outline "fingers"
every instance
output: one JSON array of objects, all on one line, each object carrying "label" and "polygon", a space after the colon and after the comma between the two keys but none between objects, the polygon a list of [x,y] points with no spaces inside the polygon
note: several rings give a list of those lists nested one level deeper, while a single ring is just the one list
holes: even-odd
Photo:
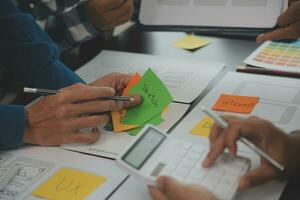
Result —
[{"label": "fingers", "polygon": [[109,121],[109,116],[107,115],[94,115],[90,116],[87,116],[74,119],[67,122],[67,127],[70,127],[70,131],[72,132],[76,132],[76,131],[81,129],[83,128],[96,127],[100,125],[106,125]]},{"label": "fingers", "polygon": [[98,128],[96,128],[91,131],[93,132],[83,132],[83,131],[76,133],[70,134],[66,134],[62,136],[62,139],[61,144],[70,144],[77,143],[90,144],[96,142],[100,137],[100,132]]},{"label": "fingers", "polygon": [[153,187],[149,187],[149,192],[152,198],[152,199],[157,200],[168,200],[168,198],[157,188]]},{"label": "fingers", "polygon": [[264,183],[273,179],[276,178],[276,175],[274,171],[267,165],[262,165],[257,168],[251,171],[250,171],[240,178],[238,189],[240,191],[242,191],[250,187],[251,187]]},{"label": "fingers", "polygon": [[61,102],[67,103],[67,102],[71,103],[75,103],[79,102],[92,100],[97,99],[103,97],[109,97],[114,95],[116,91],[112,88],[108,87],[95,87],[82,84],[76,84],[69,87],[62,89],[60,93],[58,94],[57,95],[58,101]]},{"label": "fingers", "polygon": [[212,145],[210,148],[210,150],[205,159],[203,162],[203,166],[205,167],[209,167],[212,166],[212,165],[218,157],[219,156],[223,153],[226,147],[225,142],[226,141],[225,139],[226,135],[225,134],[221,134]]},{"label": "fingers", "polygon": [[105,100],[97,100],[95,101],[85,102],[77,104],[74,104],[72,105],[73,109],[74,110],[70,111],[70,116],[80,116],[86,114],[94,114],[101,113],[109,111],[117,111],[121,110],[124,106],[124,102],[123,101]]},{"label": "fingers", "polygon": [[286,26],[287,26],[299,20],[300,18],[300,2],[297,2],[294,4],[281,15],[278,17],[277,22],[278,25],[283,27]]},{"label": "fingers", "polygon": [[128,1],[126,0],[102,0],[100,3],[99,1],[95,3],[97,3],[102,4],[103,10],[113,10],[118,8],[123,5],[125,1]]},{"label": "fingers", "polygon": [[271,40],[275,40],[292,39],[297,39],[300,35],[300,21],[297,22],[292,24],[287,27],[280,28],[274,31],[267,33],[259,35],[256,40],[257,43],[261,43],[265,41]]},{"label": "fingers", "polygon": [[130,108],[135,107],[141,104],[142,102],[142,97],[139,95],[135,95],[131,96],[133,100],[134,101],[127,102],[123,102],[124,109],[125,108]]},{"label": "fingers", "polygon": [[183,191],[184,188],[182,184],[179,183],[173,179],[169,177],[161,176],[163,177],[159,177],[157,181],[157,186],[165,195],[169,199],[184,199],[185,195],[186,195]]},{"label": "fingers", "polygon": [[221,134],[222,134],[223,129],[215,123],[214,124],[212,128],[209,136],[210,146],[211,146],[215,143],[217,139],[220,135]]}]

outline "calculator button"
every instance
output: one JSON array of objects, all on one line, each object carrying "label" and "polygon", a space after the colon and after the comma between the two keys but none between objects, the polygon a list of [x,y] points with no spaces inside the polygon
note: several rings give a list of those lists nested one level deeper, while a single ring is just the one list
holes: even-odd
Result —
[{"label": "calculator button", "polygon": [[171,173],[176,169],[177,165],[173,164],[168,164],[165,169],[167,171],[170,173]]},{"label": "calculator button", "polygon": [[174,174],[181,176],[186,176],[190,171],[190,169],[182,165],[177,168],[176,169],[174,172]]},{"label": "calculator button", "polygon": [[200,154],[202,154],[207,148],[203,146],[199,145],[193,145],[192,150],[192,152]]},{"label": "calculator button", "polygon": [[198,160],[201,156],[201,154],[200,153],[196,153],[192,151],[191,151],[187,154],[186,158],[187,156],[187,159],[192,160],[196,160],[194,161]]},{"label": "calculator button", "polygon": [[171,163],[169,164],[176,165],[177,165],[181,162],[182,158],[178,156],[177,156],[169,162]]},{"label": "calculator button", "polygon": [[185,159],[182,161],[182,165],[186,167],[187,168],[192,169],[196,163],[196,161],[194,160]]},{"label": "calculator button", "polygon": [[181,147],[183,143],[183,141],[175,139],[172,139],[171,144],[173,148],[177,149]]},{"label": "calculator button", "polygon": [[186,150],[186,151],[190,149],[192,146],[192,144],[190,143],[184,143],[182,147],[182,149]]},{"label": "calculator button", "polygon": [[181,157],[184,157],[187,152],[187,151],[183,149],[179,149],[177,155]]}]

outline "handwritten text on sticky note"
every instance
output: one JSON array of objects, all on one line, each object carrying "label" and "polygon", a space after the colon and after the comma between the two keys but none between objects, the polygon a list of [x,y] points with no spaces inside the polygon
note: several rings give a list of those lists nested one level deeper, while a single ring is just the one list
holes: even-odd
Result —
[{"label": "handwritten text on sticky note", "polygon": [[70,168],[61,168],[52,176],[45,182],[35,190],[32,193],[32,195],[43,198],[54,200],[81,200],[85,199],[90,194],[98,187],[106,181],[106,177],[99,176],[91,173],[85,172]]},{"label": "handwritten text on sticky note", "polygon": [[215,105],[213,106],[212,110],[231,112],[238,113],[247,114],[251,113],[254,108],[258,102],[259,101],[259,97],[241,96],[234,95],[230,95],[222,94],[219,98]]},{"label": "handwritten text on sticky note", "polygon": [[122,123],[126,124],[135,125],[141,125],[153,118],[163,111],[172,101],[172,97],[170,93],[166,87],[163,83],[151,69],[148,69],[145,73],[142,78],[138,83],[138,84],[133,87],[129,90],[129,95],[137,94],[141,95],[143,99],[142,104],[134,108],[128,109]]},{"label": "handwritten text on sticky note", "polygon": [[191,134],[204,137],[208,137],[210,134],[211,129],[213,125],[214,121],[213,119],[207,116],[203,118],[200,122],[195,125],[191,131]]}]

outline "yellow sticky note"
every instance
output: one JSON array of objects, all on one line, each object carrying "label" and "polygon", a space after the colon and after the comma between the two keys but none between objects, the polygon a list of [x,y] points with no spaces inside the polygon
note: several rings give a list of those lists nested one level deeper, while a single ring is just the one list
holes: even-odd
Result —
[{"label": "yellow sticky note", "polygon": [[211,118],[207,116],[205,117],[198,123],[196,125],[191,131],[191,134],[204,137],[208,137],[209,135],[214,122],[215,121]]},{"label": "yellow sticky note", "polygon": [[32,195],[42,198],[54,200],[81,200],[85,199],[90,194],[98,187],[106,181],[106,177],[99,176],[91,173],[85,172],[70,168],[61,168],[52,176],[45,182],[32,192]]},{"label": "yellow sticky note", "polygon": [[188,35],[183,38],[175,42],[173,46],[177,48],[180,48],[189,50],[193,50],[207,45],[210,44],[210,41],[202,39],[202,38],[192,35]]}]

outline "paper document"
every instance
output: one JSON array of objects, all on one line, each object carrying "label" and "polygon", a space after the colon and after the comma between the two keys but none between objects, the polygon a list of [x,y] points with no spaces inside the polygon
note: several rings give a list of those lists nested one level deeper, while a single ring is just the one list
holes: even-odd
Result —
[{"label": "paper document", "polygon": [[167,87],[175,101],[181,102],[190,103],[197,97],[222,70],[224,68],[225,64],[221,62],[206,61],[191,59],[183,59],[142,54],[111,51],[105,50],[88,63],[75,72],[84,80],[89,83],[103,76],[112,72],[129,73],[133,74],[137,72],[142,75],[149,67],[153,70]]},{"label": "paper document", "polygon": [[[109,132],[102,130],[100,138],[96,143],[88,145],[64,145],[63,148],[66,149],[81,152],[102,156],[110,158],[116,158],[121,151],[136,137],[124,132],[118,133]],[[168,131],[184,114],[188,109],[189,105],[177,103],[171,103],[166,112],[163,112],[162,116],[164,120],[161,124],[157,126],[159,128],[164,131]]]},{"label": "paper document", "polygon": [[[259,101],[254,108],[251,114],[241,114],[216,111],[220,114],[228,114],[243,117],[247,117],[251,115],[255,115],[259,117],[267,119],[283,130],[287,133],[300,129],[299,119],[300,117],[300,79],[275,77],[259,75],[254,75],[231,72],[226,75],[199,103],[170,134],[171,136],[198,144],[202,144],[209,145],[209,140],[205,137],[199,137],[199,135],[191,133],[193,129],[206,115],[202,112],[201,107],[212,108],[217,99],[224,93],[233,95],[244,96],[259,97]],[[251,189],[252,190],[240,194],[238,199],[279,199],[285,185],[285,183],[275,181],[265,185]],[[245,153],[251,157],[252,167],[257,166],[261,159],[247,147],[242,144],[239,144],[240,153]]]},{"label": "paper document", "polygon": [[260,67],[272,70],[284,71],[289,72],[300,72],[300,40],[289,43],[283,42],[274,42],[268,41],[264,43],[251,54],[244,62],[245,63],[253,66]]},{"label": "paper document", "polygon": [[271,28],[275,26],[277,18],[285,7],[286,5],[284,0],[147,0],[145,1],[141,1],[141,5],[140,9],[139,18],[140,23],[144,25],[178,26],[187,26],[232,27],[255,28]]},{"label": "paper document", "polygon": [[[53,147],[24,147],[17,150],[9,151],[10,156],[0,167],[5,166],[19,166],[19,171],[15,177],[9,183],[4,190],[0,191],[0,199],[7,200],[27,200],[50,199],[59,199],[55,195],[59,193],[60,199],[78,199],[84,196],[84,199],[91,200],[106,199],[121,182],[126,178],[127,174],[118,169],[111,160],[104,159],[97,157],[89,156],[68,151]],[[36,191],[35,196],[31,195],[32,191]],[[53,192],[53,184],[57,186]],[[76,190],[76,198],[72,196]],[[2,157],[2,153],[0,153],[0,158]],[[65,195],[63,197],[61,192]],[[39,198],[36,196],[42,197],[44,198]]]}]

